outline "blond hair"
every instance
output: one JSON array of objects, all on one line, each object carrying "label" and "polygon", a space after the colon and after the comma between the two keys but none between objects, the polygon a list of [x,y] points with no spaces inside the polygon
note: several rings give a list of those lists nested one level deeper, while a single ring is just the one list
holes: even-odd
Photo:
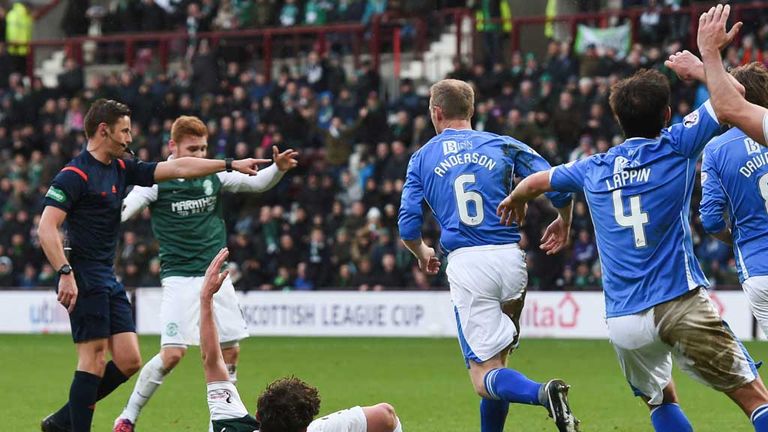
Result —
[{"label": "blond hair", "polygon": [[469,84],[463,81],[454,79],[444,79],[432,85],[430,89],[430,103],[431,107],[440,107],[446,120],[470,120],[474,112],[474,90]]}]

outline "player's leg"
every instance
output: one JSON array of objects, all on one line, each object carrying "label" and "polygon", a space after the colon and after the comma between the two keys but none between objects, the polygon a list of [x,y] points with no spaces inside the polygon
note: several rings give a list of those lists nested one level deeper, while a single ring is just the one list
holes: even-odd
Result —
[{"label": "player's leg", "polygon": [[228,276],[224,281],[220,290],[214,297],[214,311],[216,323],[220,336],[223,357],[229,373],[231,382],[237,383],[237,366],[240,350],[239,345],[239,341],[248,337],[248,332],[247,325],[241,311],[238,298],[230,278]]},{"label": "player's leg", "polygon": [[743,282],[742,286],[751,308],[752,312],[764,334],[768,335],[768,276],[758,276],[748,278]]},{"label": "player's leg", "polygon": [[167,277],[162,280],[163,292],[161,303],[161,320],[163,332],[161,336],[161,351],[148,361],[141,370],[139,377],[124,409],[115,421],[114,431],[130,431],[137,421],[142,409],[150,400],[171,370],[179,363],[186,353],[188,344],[197,340],[191,336],[196,330],[196,315],[199,308],[199,286],[192,283],[193,278],[175,277]]},{"label": "player's leg", "polygon": [[671,347],[681,369],[697,380],[727,394],[734,399],[750,418],[758,417],[754,424],[757,430],[768,431],[768,424],[759,425],[764,417],[759,415],[768,405],[768,394],[758,377],[756,367],[746,350],[719,315],[705,289],[697,289],[684,296],[656,307],[656,323],[660,338]]},{"label": "player's leg", "polygon": [[692,426],[680,408],[672,379],[672,357],[669,346],[660,340],[654,321],[654,308],[640,313],[607,319],[610,340],[615,350],[623,373],[635,396],[641,397],[649,405],[651,421],[655,431],[660,432],[680,431],[681,432],[692,431]]},{"label": "player's leg", "polygon": [[671,380],[669,384],[663,389],[663,396],[662,403],[658,405],[651,405],[646,398],[646,402],[650,410],[651,421],[655,431],[692,431],[692,427],[689,421],[680,407],[674,382]]},{"label": "player's leg", "polygon": [[81,431],[90,430],[92,416],[106,364],[106,356],[110,331],[109,296],[105,289],[94,289],[81,274],[76,276],[80,293],[75,309],[70,315],[70,321],[73,340],[76,345],[78,360],[77,368],[70,388],[68,401],[56,412],[45,418],[41,424],[41,429],[46,432]]},{"label": "player's leg", "polygon": [[756,432],[768,431],[768,393],[761,379],[758,376],[755,380],[732,391],[726,393],[743,411],[750,419]]},{"label": "player's leg", "polygon": [[221,344],[222,353],[227,369],[229,375],[229,379],[233,384],[237,384],[237,366],[239,358],[240,348],[238,342],[226,342]]}]

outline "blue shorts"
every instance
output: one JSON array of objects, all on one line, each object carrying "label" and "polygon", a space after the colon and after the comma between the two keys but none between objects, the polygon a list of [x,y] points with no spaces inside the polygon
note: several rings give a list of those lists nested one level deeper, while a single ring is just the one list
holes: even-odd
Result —
[{"label": "blue shorts", "polygon": [[136,331],[131,307],[123,284],[117,281],[112,266],[94,265],[88,266],[72,264],[78,289],[78,295],[74,309],[70,316],[71,329],[73,341],[77,343],[108,338],[115,334]]}]

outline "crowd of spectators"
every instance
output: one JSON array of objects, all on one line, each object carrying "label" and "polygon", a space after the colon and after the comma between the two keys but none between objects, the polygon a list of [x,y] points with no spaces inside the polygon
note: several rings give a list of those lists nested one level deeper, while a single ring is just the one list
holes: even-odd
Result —
[{"label": "crowd of spectators", "polygon": [[[435,135],[427,113],[427,96],[417,92],[418,83],[403,80],[395,96],[382,97],[382,77],[367,61],[349,75],[337,57],[310,52],[298,62],[287,64],[271,80],[249,64],[222,63],[214,50],[167,74],[137,74],[131,71],[90,77],[86,82],[82,68],[69,60],[56,88],[46,88],[38,77],[28,82],[17,73],[0,82],[0,285],[27,288],[52,285],[54,273],[40,250],[36,232],[43,197],[54,174],[84,146],[83,117],[90,101],[103,96],[125,102],[133,109],[133,147],[142,160],[162,160],[168,156],[167,144],[172,120],[182,114],[198,115],[209,127],[210,157],[269,157],[272,145],[301,151],[301,166],[287,175],[273,190],[259,195],[226,195],[224,202],[234,283],[240,289],[329,289],[374,290],[403,288],[423,290],[446,289],[445,276],[425,278],[408,252],[399,244],[396,220],[403,180],[410,155]],[[516,51],[506,62],[466,64],[457,58],[450,76],[472,82],[476,89],[474,128],[512,136],[530,145],[554,165],[605,151],[624,140],[606,102],[611,83],[641,68],[660,68],[672,82],[673,121],[678,121],[707,98],[705,86],[679,80],[662,65],[667,55],[682,48],[681,42],[667,41],[662,45],[634,45],[626,57],[591,47],[583,55],[574,54],[570,43],[551,41],[544,55]],[[589,212],[582,197],[577,197],[574,211],[572,248],[551,257],[538,251],[539,235],[556,214],[546,201],[536,201],[530,206],[521,244],[527,252],[531,289],[599,289],[601,271]],[[158,246],[151,232],[149,211],[123,225],[116,260],[117,272],[127,287],[159,286]],[[708,274],[718,286],[738,283],[731,249],[704,234],[694,208],[692,220],[696,250]],[[729,48],[725,61],[732,66],[756,59],[768,62],[765,46],[768,27],[754,24],[737,47]],[[424,237],[429,244],[436,244],[440,232],[431,217],[425,218]]]}]

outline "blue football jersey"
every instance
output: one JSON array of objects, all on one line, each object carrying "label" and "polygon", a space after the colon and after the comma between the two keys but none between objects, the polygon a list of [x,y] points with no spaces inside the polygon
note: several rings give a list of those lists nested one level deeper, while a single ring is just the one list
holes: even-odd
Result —
[{"label": "blue football jersey", "polygon": [[[422,217],[422,201],[426,200],[441,228],[441,247],[445,253],[464,247],[487,245],[501,245],[519,242],[520,236],[517,225],[509,227],[502,225],[496,211],[498,205],[514,187],[513,177],[524,177],[550,168],[549,163],[528,146],[512,138],[479,131],[446,129],[431,140],[411,157],[402,194],[398,223],[401,237],[406,240],[416,240],[421,237]],[[551,192],[548,196],[556,207],[566,206],[571,201],[571,194]]]},{"label": "blue football jersey", "polygon": [[690,290],[708,283],[694,254],[689,221],[690,204],[694,183],[697,160],[707,142],[721,130],[709,101],[680,122],[664,130],[656,139],[632,138],[603,154],[599,154],[570,164],[558,166],[551,171],[551,185],[554,190],[572,192],[583,191],[592,215],[602,268],[607,317],[634,314],[684,294]]},{"label": "blue football jersey", "polygon": [[724,212],[727,207],[731,224],[734,249],[739,276],[742,282],[749,277],[768,275],[768,148],[761,146],[736,127],[714,139],[705,147],[701,178],[703,191],[700,214],[705,231],[715,233],[725,228]]}]

